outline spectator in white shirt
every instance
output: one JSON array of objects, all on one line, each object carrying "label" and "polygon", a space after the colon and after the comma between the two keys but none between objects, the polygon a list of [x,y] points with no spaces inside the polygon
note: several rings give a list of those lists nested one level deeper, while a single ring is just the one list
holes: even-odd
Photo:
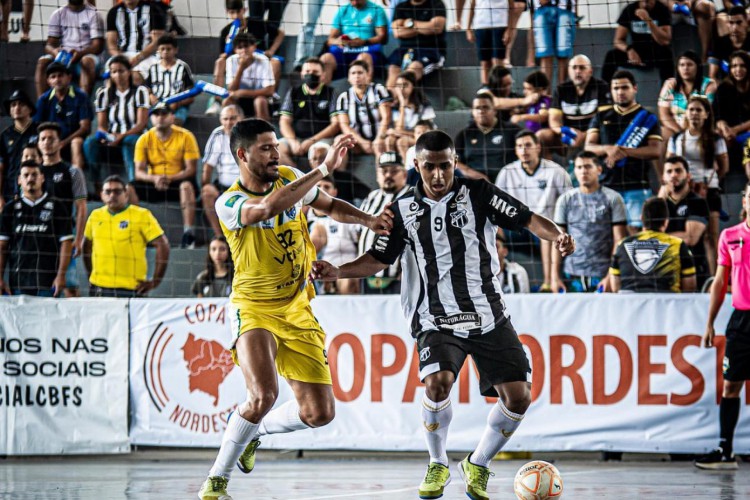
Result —
[{"label": "spectator in white shirt", "polygon": [[521,264],[507,260],[508,250],[505,245],[505,239],[501,230],[496,233],[496,241],[495,241],[499,259],[499,269],[496,275],[500,279],[501,289],[504,294],[511,293],[530,293],[530,284],[527,270]]},{"label": "spectator in white shirt", "polygon": [[236,104],[241,107],[246,116],[270,120],[268,98],[272,97],[274,93],[275,80],[269,59],[265,55],[256,53],[257,43],[256,39],[249,33],[238,33],[233,41],[234,54],[228,58],[226,64],[226,82],[230,95],[223,104]]}]

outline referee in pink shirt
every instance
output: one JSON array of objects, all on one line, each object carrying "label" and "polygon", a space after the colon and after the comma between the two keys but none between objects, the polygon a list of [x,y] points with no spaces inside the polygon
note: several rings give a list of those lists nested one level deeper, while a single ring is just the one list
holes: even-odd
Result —
[{"label": "referee in pink shirt", "polygon": [[708,319],[703,341],[705,347],[712,347],[715,334],[714,322],[726,296],[729,272],[731,275],[733,312],[726,328],[726,346],[723,368],[724,383],[719,415],[720,425],[720,437],[719,448],[696,460],[695,464],[698,468],[712,470],[737,470],[738,466],[732,451],[732,445],[735,428],[738,421],[740,408],[740,392],[745,381],[750,379],[750,183],[746,186],[742,201],[743,205],[742,222],[723,231],[720,236],[718,254],[718,264],[714,282],[711,288]]}]

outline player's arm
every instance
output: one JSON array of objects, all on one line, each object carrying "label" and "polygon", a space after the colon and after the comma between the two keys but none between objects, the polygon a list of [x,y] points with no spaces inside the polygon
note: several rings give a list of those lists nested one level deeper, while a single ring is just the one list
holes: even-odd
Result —
[{"label": "player's arm", "polygon": [[706,222],[698,220],[687,220],[685,227],[685,231],[673,232],[672,235],[681,239],[689,246],[693,246],[697,244],[705,231],[707,226]]},{"label": "player's arm", "polygon": [[339,279],[356,278],[363,278],[371,276],[389,267],[389,265],[381,262],[368,253],[365,253],[353,261],[344,264],[339,267],[333,265],[325,261],[315,261],[313,263],[309,278],[313,280],[334,281]]},{"label": "player's arm", "polygon": [[[321,179],[340,166],[347,151],[355,146],[352,135],[347,135],[339,138],[329,150],[324,161],[320,166],[281,188],[273,190],[270,194],[262,198],[244,199],[241,203],[239,221],[243,227],[270,219],[291,207],[301,200],[314,188]],[[243,155],[247,154],[241,147],[238,153]],[[217,214],[219,210],[220,198],[217,202]],[[314,203],[313,207],[318,208]]]},{"label": "player's arm", "polygon": [[92,252],[93,246],[91,240],[87,238],[84,238],[83,245],[82,256],[85,269],[87,276],[90,277],[92,270]]},{"label": "player's arm", "polygon": [[365,213],[344,200],[332,197],[320,189],[318,196],[310,205],[315,209],[328,215],[338,222],[349,224],[356,224],[367,227],[379,234],[386,234],[392,227],[392,221],[393,213],[387,208],[377,216]]},{"label": "player's arm", "polygon": [[716,272],[710,291],[708,318],[705,332],[703,338],[703,347],[712,347],[715,334],[714,323],[719,312],[723,304],[727,290],[728,281],[727,277],[731,267],[718,264]]},{"label": "player's arm", "polygon": [[150,242],[149,245],[155,247],[156,249],[155,267],[152,280],[140,282],[136,288],[136,294],[140,296],[144,295],[149,291],[158,287],[162,281],[167,268],[170,253],[169,244],[166,236],[163,234]]},{"label": "player's arm", "polygon": [[327,233],[326,229],[323,224],[314,224],[310,233],[311,240],[315,248],[317,253],[320,253],[322,249],[324,249],[327,244]]},{"label": "player's arm", "polygon": [[696,291],[697,287],[697,279],[694,274],[687,276],[682,276],[681,279],[680,289],[682,293],[691,293]]},{"label": "player's arm", "polygon": [[0,239],[0,294],[5,294],[10,295],[11,293],[10,289],[7,283],[3,279],[5,270],[6,258],[8,250],[9,245],[9,241],[6,239]]},{"label": "player's arm", "polygon": [[572,237],[566,233],[550,219],[535,213],[532,213],[527,226],[528,230],[541,239],[553,242],[554,246],[560,253],[562,257],[572,254],[575,250],[575,243]]},{"label": "player's arm", "polygon": [[56,276],[53,282],[53,296],[58,298],[65,288],[67,269],[70,263],[73,245],[73,237],[63,239],[60,243],[59,258],[59,262]]},{"label": "player's arm", "polygon": [[609,277],[609,282],[611,290],[614,293],[618,293],[621,289],[621,279],[619,275],[610,274]]}]

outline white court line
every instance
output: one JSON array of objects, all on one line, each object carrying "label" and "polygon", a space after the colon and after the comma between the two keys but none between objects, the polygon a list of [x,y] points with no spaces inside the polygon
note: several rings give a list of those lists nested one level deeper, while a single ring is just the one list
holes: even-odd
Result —
[{"label": "white court line", "polygon": [[410,491],[415,489],[412,485],[411,487],[391,490],[383,490],[366,492],[358,493],[351,493],[332,495],[310,497],[306,497],[292,498],[287,500],[321,500],[341,498],[348,498],[364,496],[370,496],[368,495],[377,496],[384,495],[394,493]]}]

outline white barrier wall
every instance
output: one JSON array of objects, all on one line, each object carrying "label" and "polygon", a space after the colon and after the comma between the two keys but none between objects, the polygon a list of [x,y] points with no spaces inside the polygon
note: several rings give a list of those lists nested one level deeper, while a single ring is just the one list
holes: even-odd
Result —
[{"label": "white barrier wall", "polygon": [[[533,403],[525,421],[508,445],[511,450],[612,450],[651,452],[700,452],[716,445],[718,433],[718,404],[724,337],[717,338],[717,350],[699,347],[707,310],[707,295],[524,295],[505,298],[533,366]],[[189,446],[218,446],[230,410],[245,397],[242,376],[219,346],[231,340],[221,301],[159,300],[131,300],[132,347],[131,352],[132,443]],[[328,357],[333,376],[337,408],[337,419],[327,427],[290,434],[265,437],[262,445],[269,448],[423,450],[419,404],[423,391],[417,378],[418,360],[396,296],[384,297],[320,297],[313,302],[315,313],[328,335]],[[467,365],[453,391],[454,418],[448,443],[450,450],[472,450],[481,433],[491,402],[479,395],[473,365]],[[745,390],[735,449],[739,452],[750,452],[750,411]],[[716,325],[721,333],[731,310],[726,304]],[[280,403],[292,396],[282,381]]]},{"label": "white barrier wall", "polygon": [[0,303],[0,455],[82,454],[97,453],[124,453],[130,450],[127,423],[128,383],[128,320],[127,301],[92,299],[64,300],[2,297]]}]

